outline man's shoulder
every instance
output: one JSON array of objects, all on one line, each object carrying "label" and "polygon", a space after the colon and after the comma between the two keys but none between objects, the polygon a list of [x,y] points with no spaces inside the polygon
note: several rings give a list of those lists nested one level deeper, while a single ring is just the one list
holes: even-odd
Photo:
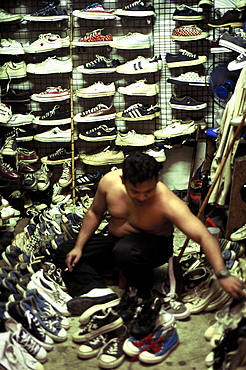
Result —
[{"label": "man's shoulder", "polygon": [[100,182],[100,185],[105,187],[106,186],[112,185],[114,184],[121,183],[121,179],[120,177],[122,174],[122,170],[118,169],[118,170],[111,171],[105,174],[102,178]]}]

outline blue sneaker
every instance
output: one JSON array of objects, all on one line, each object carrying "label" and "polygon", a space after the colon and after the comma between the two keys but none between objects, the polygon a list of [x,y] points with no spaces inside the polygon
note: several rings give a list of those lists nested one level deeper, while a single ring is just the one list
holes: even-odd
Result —
[{"label": "blue sneaker", "polygon": [[172,19],[174,20],[189,21],[201,20],[204,19],[204,15],[202,13],[198,12],[187,6],[183,4],[178,6],[177,7],[175,11],[174,11]]},{"label": "blue sneaker", "polygon": [[164,331],[161,329],[157,336],[156,336],[152,342],[150,342],[148,346],[141,352],[139,356],[139,360],[145,363],[150,364],[155,364],[161,362],[166,358],[167,358],[171,351],[172,351],[176,348],[179,343],[179,338],[176,330],[174,327],[166,331]]},{"label": "blue sneaker", "polygon": [[187,66],[192,66],[201,64],[205,62],[206,62],[207,58],[206,56],[199,56],[188,51],[184,49],[180,49],[178,53],[176,54],[166,53],[166,63],[168,68],[175,68]]},{"label": "blue sneaker", "polygon": [[44,2],[42,3],[46,6],[44,8],[37,11],[29,15],[24,16],[23,20],[32,21],[58,21],[66,19],[70,18],[69,17],[66,10],[57,10],[57,7],[56,7],[54,2]]},{"label": "blue sneaker", "polygon": [[121,9],[116,9],[114,13],[115,15],[120,16],[139,17],[145,17],[156,16],[154,8],[152,5],[145,6],[143,2],[140,0],[138,1],[136,1],[126,6]]}]

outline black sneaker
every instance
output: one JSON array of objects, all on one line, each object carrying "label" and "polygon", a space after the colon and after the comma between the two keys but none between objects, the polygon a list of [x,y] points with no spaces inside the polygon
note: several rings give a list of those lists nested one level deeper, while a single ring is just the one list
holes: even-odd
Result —
[{"label": "black sneaker", "polygon": [[106,344],[106,336],[104,335],[100,335],[96,337],[83,343],[79,348],[77,354],[79,358],[81,358],[86,359],[95,357],[99,352],[102,347]]},{"label": "black sneaker", "polygon": [[192,66],[201,64],[205,62],[206,62],[206,56],[198,56],[184,49],[180,49],[178,53],[174,54],[166,53],[166,63],[169,68],[174,68],[186,66]]},{"label": "black sneaker", "polygon": [[[59,148],[56,152],[47,156],[41,158],[41,162],[50,165],[55,165],[64,163],[64,162],[72,159],[72,154],[71,152],[67,152],[66,149],[62,148]],[[78,156],[76,152],[74,158],[75,160],[78,159]]]},{"label": "black sneaker", "polygon": [[36,116],[33,121],[33,123],[40,125],[48,125],[67,124],[71,122],[70,112],[69,111],[63,112],[59,110],[60,108],[60,106],[59,105],[55,105],[53,109],[49,111],[42,116]]},{"label": "black sneaker", "polygon": [[149,335],[153,329],[155,325],[156,320],[159,314],[162,304],[162,299],[154,297],[152,297],[143,303],[136,315],[130,329],[130,334],[137,339],[141,339]]},{"label": "black sneaker", "polygon": [[122,120],[133,121],[150,120],[156,117],[160,116],[160,110],[155,109],[151,106],[149,107],[145,106],[141,103],[137,103],[132,105],[126,109],[122,112],[118,112],[115,117],[122,119]]},{"label": "black sneaker", "polygon": [[108,73],[114,72],[116,71],[116,67],[120,65],[121,64],[119,60],[118,59],[114,59],[112,60],[107,58],[103,56],[96,55],[96,59],[83,65],[77,67],[77,71],[81,73],[88,74]]},{"label": "black sneaker", "polygon": [[136,311],[140,304],[139,304],[137,295],[132,292],[125,292],[122,297],[120,302],[119,305],[115,307],[115,311],[121,316],[124,322],[131,320],[134,316]]},{"label": "black sneaker", "polygon": [[87,341],[101,334],[105,334],[118,328],[124,323],[122,319],[111,307],[99,311],[92,317],[87,325],[83,328],[75,332],[72,336],[73,341],[78,343]]},{"label": "black sneaker", "polygon": [[80,176],[76,179],[76,185],[81,187],[82,186],[92,186],[98,183],[100,180],[102,176],[102,174],[98,169],[95,174],[87,173],[84,174]]},{"label": "black sneaker", "polygon": [[16,127],[18,128],[15,128],[16,141],[19,142],[24,142],[33,140],[34,135],[36,135],[37,131],[35,128],[31,128],[26,130]]},{"label": "black sneaker", "polygon": [[4,95],[4,92],[1,96],[1,99],[2,103],[22,103],[29,102],[30,100],[31,90],[22,90],[10,88]]},{"label": "black sneaker", "polygon": [[81,133],[79,134],[79,138],[86,141],[95,142],[111,140],[114,140],[116,137],[117,132],[116,127],[109,128],[108,126],[104,125],[100,125],[100,126],[93,128],[87,131],[83,134]]},{"label": "black sneaker", "polygon": [[129,336],[127,327],[124,324],[117,329],[115,333],[115,337],[108,341],[103,347],[98,354],[97,358],[98,362],[100,368],[104,368],[109,369],[117,367],[121,365],[125,358],[125,354],[123,350],[123,346],[124,342]]},{"label": "black sneaker", "polygon": [[225,27],[229,26],[234,27],[239,27],[243,26],[243,21],[244,21],[242,12],[238,10],[235,9],[227,11],[222,17],[214,20],[211,20],[208,24],[208,26],[216,28],[219,27]]},{"label": "black sneaker", "polygon": [[169,104],[172,108],[176,109],[187,110],[198,110],[205,109],[207,105],[207,103],[197,101],[193,98],[189,96],[181,97],[181,98],[174,96],[172,96],[169,102]]}]

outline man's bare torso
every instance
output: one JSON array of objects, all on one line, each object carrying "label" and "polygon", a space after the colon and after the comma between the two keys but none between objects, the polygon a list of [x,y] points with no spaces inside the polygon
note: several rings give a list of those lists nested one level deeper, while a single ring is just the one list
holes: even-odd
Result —
[{"label": "man's bare torso", "polygon": [[138,206],[132,201],[128,195],[124,185],[122,183],[120,175],[121,175],[121,169],[111,172],[104,184],[106,195],[107,210],[110,214],[109,232],[114,235],[120,237],[128,234],[142,232],[152,233],[156,235],[161,235],[170,236],[173,232],[173,224],[165,217],[165,213],[163,205],[163,199],[165,196],[165,191],[169,192],[170,190],[165,187],[165,185],[159,182],[157,183],[154,197],[144,205]]}]

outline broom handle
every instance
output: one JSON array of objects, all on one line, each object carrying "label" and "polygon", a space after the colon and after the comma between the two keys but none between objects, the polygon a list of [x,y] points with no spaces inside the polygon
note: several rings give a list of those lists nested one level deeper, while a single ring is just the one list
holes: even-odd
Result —
[{"label": "broom handle", "polygon": [[[211,185],[201,206],[197,215],[198,218],[200,218],[208,202],[210,196],[220,176],[225,165],[227,159],[230,153],[233,148],[235,142],[240,133],[245,121],[246,117],[246,110],[243,115],[242,119],[235,132],[231,142],[223,158],[222,159],[219,169],[218,169],[212,184]],[[181,259],[185,249],[190,239],[188,236],[185,241],[177,258],[179,262]]]}]

